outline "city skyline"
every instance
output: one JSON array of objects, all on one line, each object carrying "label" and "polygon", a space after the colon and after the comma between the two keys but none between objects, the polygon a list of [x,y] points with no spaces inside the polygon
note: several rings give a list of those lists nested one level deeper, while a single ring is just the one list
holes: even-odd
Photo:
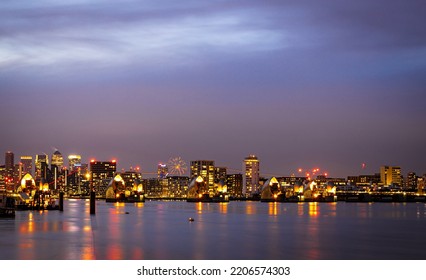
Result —
[{"label": "city skyline", "polygon": [[[153,178],[159,176],[159,168],[170,169],[172,173],[166,175],[175,176],[187,176],[191,177],[192,170],[188,167],[194,162],[212,162],[214,167],[220,168],[224,168],[228,174],[241,174],[243,175],[247,173],[247,160],[254,158],[257,162],[257,167],[262,178],[281,177],[286,177],[291,176],[312,178],[313,180],[317,176],[324,176],[327,178],[348,178],[353,176],[376,175],[382,173],[382,168],[393,167],[400,169],[401,175],[405,178],[410,173],[414,173],[420,176],[426,176],[426,171],[407,170],[403,166],[395,165],[383,164],[374,168],[372,172],[367,172],[365,162],[360,165],[360,172],[354,170],[350,173],[339,176],[334,176],[327,171],[317,166],[312,167],[300,167],[294,170],[290,173],[278,172],[280,173],[270,173],[269,170],[262,170],[258,165],[262,166],[263,161],[258,159],[255,155],[248,155],[241,160],[243,165],[240,169],[233,166],[226,166],[216,159],[197,159],[185,160],[180,157],[172,157],[164,161],[160,161],[154,166],[137,165],[131,166],[126,166],[116,157],[107,158],[93,157],[88,158],[80,154],[63,154],[56,148],[52,154],[40,153],[33,156],[26,154],[19,155],[11,151],[5,151],[4,156],[0,158],[0,165],[6,166],[6,160],[11,155],[14,165],[21,163],[27,158],[31,158],[31,174],[36,167],[37,156],[47,156],[48,167],[52,166],[52,156],[57,156],[58,154],[63,157],[63,167],[68,169],[68,164],[72,162],[78,157],[80,164],[85,164],[88,166],[94,162],[110,162],[117,166],[117,173],[130,171],[133,170],[139,172],[144,175],[144,178]],[[171,166],[174,164],[181,164],[185,165],[184,169],[178,170],[181,167]],[[71,162],[68,156],[72,157]],[[16,158],[15,162],[12,157]],[[178,163],[175,162],[179,159]]]},{"label": "city skyline", "polygon": [[0,122],[2,154],[9,150],[18,155],[52,154],[56,148],[64,155],[81,154],[87,163],[91,158],[102,160],[117,159],[122,167],[138,166],[154,172],[157,164],[175,156],[182,156],[188,164],[190,160],[215,160],[218,166],[241,169],[244,158],[254,153],[261,161],[260,172],[289,175],[301,168],[321,168],[333,177],[376,173],[382,165],[402,166],[404,175],[408,172],[425,173],[426,133],[424,129],[426,94],[426,33],[423,1],[378,0],[343,3],[332,1],[294,3],[290,1],[239,1],[210,1],[204,4],[197,1],[150,1],[144,2],[84,1],[60,2],[46,0],[35,3],[28,1],[4,1],[0,6]]}]

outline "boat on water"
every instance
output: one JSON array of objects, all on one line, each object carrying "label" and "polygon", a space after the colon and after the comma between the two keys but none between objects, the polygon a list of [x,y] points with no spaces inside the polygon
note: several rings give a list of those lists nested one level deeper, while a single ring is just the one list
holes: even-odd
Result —
[{"label": "boat on water", "polygon": [[6,194],[7,193],[1,193],[0,196],[0,218],[14,218],[15,216],[15,210],[14,199]]}]

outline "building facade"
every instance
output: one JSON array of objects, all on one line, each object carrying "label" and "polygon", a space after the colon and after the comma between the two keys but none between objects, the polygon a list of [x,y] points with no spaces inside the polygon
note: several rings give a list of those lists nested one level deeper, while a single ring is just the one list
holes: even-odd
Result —
[{"label": "building facade", "polygon": [[206,184],[209,190],[209,192],[213,192],[214,189],[215,171],[214,161],[208,160],[199,160],[195,161],[191,161],[190,179],[192,180],[193,179],[199,177],[197,176],[201,176]]},{"label": "building facade", "polygon": [[260,163],[258,158],[254,155],[248,155],[250,156],[246,157],[243,163],[244,176],[243,179],[243,195],[250,197],[251,196],[259,193],[260,186],[259,185],[260,167]]},{"label": "building facade", "polygon": [[227,174],[226,177],[226,183],[229,195],[232,197],[242,197],[243,195],[243,175],[241,174]]},{"label": "building facade", "polygon": [[99,193],[104,193],[105,190],[111,179],[113,179],[114,175],[116,172],[116,162],[115,160],[109,161],[101,161],[91,160],[90,163],[91,182],[96,191],[101,192]]},{"label": "building facade", "polygon": [[[35,175],[36,181],[41,179],[46,172],[45,173],[45,168],[46,168],[49,162],[48,157],[46,154],[37,154],[35,158]],[[43,171],[42,169],[43,167]]]},{"label": "building facade", "polygon": [[51,158],[51,168],[53,171],[53,168],[57,168],[57,170],[62,170],[64,164],[64,160],[62,155],[58,150],[54,152]]},{"label": "building facade", "polygon": [[380,170],[380,174],[381,184],[385,186],[392,186],[390,185],[402,187],[402,183],[401,168],[396,166],[381,166]]},{"label": "building facade", "polygon": [[32,169],[33,167],[33,157],[31,156],[21,156],[20,159],[21,166],[23,175],[27,174],[28,173],[32,175],[33,175]]},{"label": "building facade", "polygon": [[14,153],[10,151],[7,151],[5,154],[5,164],[6,176],[9,177],[13,177],[15,167],[14,160]]}]

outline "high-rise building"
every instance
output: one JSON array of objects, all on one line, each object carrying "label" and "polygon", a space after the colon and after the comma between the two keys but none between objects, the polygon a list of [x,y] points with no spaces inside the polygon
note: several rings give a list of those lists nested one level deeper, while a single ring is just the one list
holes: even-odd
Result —
[{"label": "high-rise building", "polygon": [[64,162],[64,160],[62,155],[57,149],[53,154],[51,158],[51,163],[52,171],[54,166],[59,170],[62,170]]},{"label": "high-rise building", "polygon": [[227,175],[226,176],[226,183],[228,190],[229,195],[235,197],[240,197],[242,196],[243,184],[243,175],[241,174],[229,174]]},{"label": "high-rise building", "polygon": [[76,187],[81,186],[82,179],[88,179],[86,178],[81,178],[82,175],[86,175],[86,171],[88,173],[87,163],[86,166],[86,170],[82,169],[81,155],[72,154],[68,156],[68,170],[65,171],[65,185],[70,186],[70,187],[75,189]]},{"label": "high-rise building", "polygon": [[157,167],[157,178],[160,179],[164,179],[168,174],[168,168],[166,164],[160,163],[159,163]]},{"label": "high-rise building", "polygon": [[13,176],[14,170],[14,153],[10,151],[7,151],[5,154],[5,162],[6,176]]},{"label": "high-rise building", "polygon": [[215,170],[214,161],[208,160],[199,160],[195,161],[191,161],[190,166],[191,164],[190,176],[191,180],[199,176],[201,176],[206,183],[209,190],[209,192],[213,192],[214,186],[215,174]]},{"label": "high-rise building", "polygon": [[113,178],[116,171],[116,160],[101,162],[102,161],[91,160],[90,163],[90,169],[92,176],[91,180],[94,186],[102,186],[107,185],[109,180]]},{"label": "high-rise building", "polygon": [[381,166],[380,171],[380,175],[381,183],[386,186],[394,185],[397,186],[402,186],[402,182],[401,169],[400,167],[392,166]]},{"label": "high-rise building", "polygon": [[259,193],[259,179],[260,163],[258,159],[255,155],[248,155],[250,156],[246,157],[243,163],[244,176],[243,179],[243,194],[246,196],[251,196],[255,194]]},{"label": "high-rise building", "polygon": [[32,172],[33,164],[33,160],[32,156],[21,156],[20,159],[21,166],[22,170],[22,174],[24,175],[28,173],[32,175],[33,174]]},{"label": "high-rise building", "polygon": [[[44,166],[44,165],[48,166],[48,156],[45,154],[37,154],[35,160],[35,175],[36,179],[39,179],[43,177],[42,173],[45,173]],[[43,166],[43,171],[42,168],[42,164]]]},{"label": "high-rise building", "polygon": [[81,164],[81,155],[72,154],[68,156],[69,168],[70,171],[75,170],[75,168],[80,166]]}]

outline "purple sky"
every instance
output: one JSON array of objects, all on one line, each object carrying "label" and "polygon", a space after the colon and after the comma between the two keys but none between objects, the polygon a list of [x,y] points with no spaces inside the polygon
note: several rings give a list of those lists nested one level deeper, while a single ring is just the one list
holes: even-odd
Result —
[{"label": "purple sky", "polygon": [[[217,166],[241,168],[244,157],[253,153],[260,158],[262,172],[279,175],[289,175],[298,169],[318,167],[335,177],[378,172],[381,165],[400,165],[404,175],[409,171],[426,174],[426,4],[425,0],[295,1],[95,1],[29,1],[2,0],[0,6],[0,107],[1,151],[12,150],[16,156],[41,153],[52,154],[56,147],[62,154],[79,153],[85,162],[93,157],[100,160],[118,159],[120,169],[138,165],[145,171],[155,170],[157,163],[178,155],[187,161],[201,159],[215,160]],[[363,162],[367,164],[365,170],[360,169]]]}]

